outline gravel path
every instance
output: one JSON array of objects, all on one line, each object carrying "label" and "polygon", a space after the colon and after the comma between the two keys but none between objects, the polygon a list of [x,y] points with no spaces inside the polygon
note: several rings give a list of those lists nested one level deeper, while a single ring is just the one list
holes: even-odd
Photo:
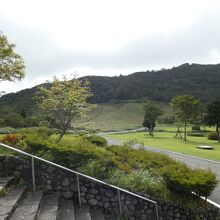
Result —
[{"label": "gravel path", "polygon": [[[209,160],[196,157],[192,156],[185,155],[183,154],[165,150],[158,149],[153,147],[145,146],[143,147],[147,150],[149,150],[154,152],[158,152],[164,154],[165,154],[178,161],[184,162],[184,163],[193,168],[209,169],[215,173],[219,182],[217,187],[215,189],[212,194],[209,198],[211,200],[218,204],[220,204],[220,162],[217,162]],[[109,138],[106,138],[108,142],[108,145],[118,145],[123,143],[123,141]]]}]

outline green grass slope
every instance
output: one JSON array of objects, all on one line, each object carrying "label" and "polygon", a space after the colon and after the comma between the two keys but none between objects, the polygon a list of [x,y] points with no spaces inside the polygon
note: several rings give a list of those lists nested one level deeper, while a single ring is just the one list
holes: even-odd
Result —
[{"label": "green grass slope", "polygon": [[[98,104],[97,107],[90,112],[87,117],[83,118],[82,119],[73,121],[72,126],[76,128],[88,128],[92,126],[93,126],[94,129],[97,129],[105,131],[110,130],[121,130],[132,129],[140,127],[142,127],[142,123],[144,115],[144,112],[142,108],[142,103],[134,102],[123,102],[125,103]],[[164,112],[162,118],[164,117],[170,117],[172,113],[171,107],[166,103],[158,103],[159,107],[160,105]]]}]

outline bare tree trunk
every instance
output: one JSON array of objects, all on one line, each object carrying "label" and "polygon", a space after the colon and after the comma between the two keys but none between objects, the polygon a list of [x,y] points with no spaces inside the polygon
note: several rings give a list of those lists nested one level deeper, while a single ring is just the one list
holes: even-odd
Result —
[{"label": "bare tree trunk", "polygon": [[59,143],[64,135],[66,134],[62,132],[59,137],[56,143]]},{"label": "bare tree trunk", "polygon": [[153,134],[154,130],[152,123],[151,126],[151,131],[152,135],[150,136],[154,137],[154,132]]},{"label": "bare tree trunk", "polygon": [[149,129],[148,127],[149,135],[153,137],[154,136],[153,131],[154,131],[153,126],[151,123]]},{"label": "bare tree trunk", "polygon": [[62,130],[57,142],[58,144],[60,142],[62,138],[66,133],[69,126],[70,122],[66,124]]},{"label": "bare tree trunk", "polygon": [[148,132],[151,137],[151,128],[149,126],[148,131]]}]

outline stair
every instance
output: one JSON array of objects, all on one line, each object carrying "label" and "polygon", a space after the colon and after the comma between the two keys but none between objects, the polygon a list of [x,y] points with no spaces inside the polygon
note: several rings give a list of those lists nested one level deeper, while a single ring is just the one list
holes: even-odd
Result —
[{"label": "stair", "polygon": [[57,220],[75,220],[75,216],[74,209],[73,201],[69,200],[66,201],[61,199],[59,202],[59,204],[58,215]]},{"label": "stair", "polygon": [[91,220],[91,216],[89,211],[89,207],[88,206],[84,206],[82,207],[77,209],[76,212],[76,220]]},{"label": "stair", "polygon": [[0,196],[1,198],[3,194],[4,195],[6,191],[6,187],[12,182],[13,178],[14,177],[0,177]]},{"label": "stair", "polygon": [[44,196],[42,204],[37,217],[37,220],[56,220],[58,212],[58,204],[59,196],[57,195],[48,195]]},{"label": "stair", "polygon": [[108,220],[120,220],[120,217],[115,215],[116,214],[112,214],[110,215],[105,215],[105,218],[103,219]]},{"label": "stair", "polygon": [[20,186],[22,187],[13,188],[10,190],[9,191],[4,197],[0,198],[0,220],[4,220],[9,219],[9,218],[13,213],[13,212],[19,203],[22,198],[22,197],[26,190],[26,186]]},{"label": "stair", "polygon": [[5,187],[3,188],[7,187],[14,178],[12,177],[0,177],[0,188],[2,188]]},{"label": "stair", "polygon": [[100,210],[90,210],[90,206],[84,206],[80,208],[74,208],[73,200],[66,200],[60,199],[58,194],[52,195],[43,195],[42,191],[38,190],[35,192],[28,190],[26,185],[20,186],[10,185],[14,177],[0,177],[0,189],[4,189],[5,192],[0,199],[0,220],[115,220],[118,218],[110,217],[104,216]]},{"label": "stair", "polygon": [[16,209],[11,218],[9,219],[12,220],[24,220],[22,219],[29,220],[35,220],[41,201],[43,193],[40,191],[36,191],[38,192],[29,192],[26,194],[24,198]]},{"label": "stair", "polygon": [[100,210],[94,210],[90,212],[91,216],[91,219],[94,220],[105,220],[105,218],[103,214]]}]

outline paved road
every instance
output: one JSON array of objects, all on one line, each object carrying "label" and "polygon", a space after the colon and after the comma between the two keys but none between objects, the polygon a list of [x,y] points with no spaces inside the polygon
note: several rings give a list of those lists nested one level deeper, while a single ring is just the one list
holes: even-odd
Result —
[{"label": "paved road", "polygon": [[[152,152],[157,152],[165,154],[178,161],[184,162],[186,164],[193,168],[209,169],[215,173],[219,182],[218,185],[213,192],[209,199],[217,203],[218,204],[220,204],[220,162],[217,162],[204,159],[196,157],[184,155],[184,154],[174,152],[170,151],[153,148],[154,147],[145,146],[144,148],[147,150],[154,151]],[[109,138],[106,138],[108,142],[109,145],[118,145],[123,143],[123,141]]]}]

